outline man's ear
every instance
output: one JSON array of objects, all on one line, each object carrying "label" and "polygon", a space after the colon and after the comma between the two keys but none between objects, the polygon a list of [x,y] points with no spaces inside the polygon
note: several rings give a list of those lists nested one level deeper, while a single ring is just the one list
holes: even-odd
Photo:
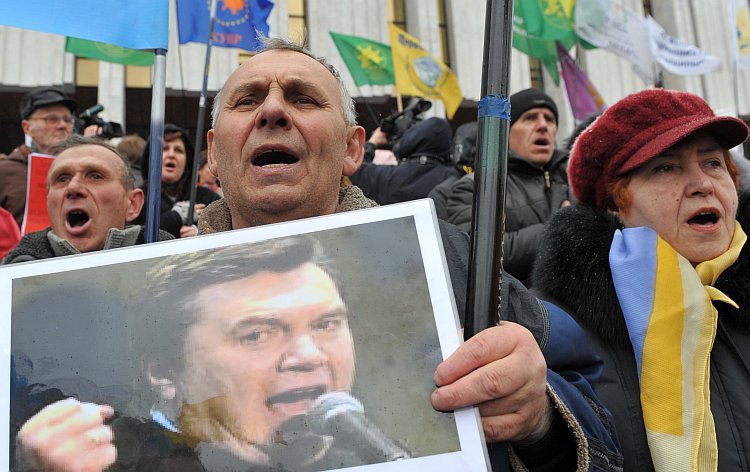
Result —
[{"label": "man's ear", "polygon": [[24,134],[28,135],[30,131],[31,126],[31,122],[29,120],[25,120],[25,119],[21,121],[22,129],[24,133]]},{"label": "man's ear", "polygon": [[144,204],[145,198],[143,190],[139,188],[134,188],[127,192],[128,203],[128,207],[126,213],[126,224],[132,221],[138,217]]},{"label": "man's ear", "polygon": [[214,129],[212,128],[207,131],[207,157],[209,169],[214,176],[218,177],[218,165],[215,154],[214,137]]},{"label": "man's ear", "polygon": [[347,140],[346,155],[343,166],[342,175],[346,176],[350,176],[355,173],[362,163],[364,155],[365,131],[363,127],[359,126],[350,126],[347,132]]}]

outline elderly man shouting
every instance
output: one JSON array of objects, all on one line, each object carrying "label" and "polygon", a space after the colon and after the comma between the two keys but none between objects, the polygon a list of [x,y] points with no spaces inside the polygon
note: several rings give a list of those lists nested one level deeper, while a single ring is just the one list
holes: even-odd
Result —
[{"label": "elderly man shouting", "polygon": [[[208,131],[208,157],[212,172],[221,179],[225,198],[207,207],[199,223],[200,232],[205,234],[371,207],[377,204],[367,199],[357,187],[341,184],[342,178],[352,175],[363,161],[365,130],[356,124],[354,104],[334,67],[304,48],[279,39],[269,39],[265,49],[240,66],[229,78],[214,102],[212,129]],[[434,406],[442,411],[478,404],[488,442],[512,441],[516,466],[526,460],[529,466],[542,463],[560,470],[595,467],[594,456],[609,457],[614,464],[620,459],[608,430],[608,418],[583,400],[582,393],[594,396],[587,382],[582,391],[546,367],[549,363],[561,371],[576,370],[554,355],[566,349],[556,344],[574,343],[571,332],[549,334],[549,329],[564,325],[549,321],[550,310],[540,309],[541,305],[518,281],[509,276],[504,299],[505,318],[516,321],[488,329],[468,341],[438,368],[434,378],[438,387],[431,398]],[[468,237],[451,225],[441,224],[441,231],[456,298],[462,318],[466,291]],[[583,436],[589,435],[596,441],[584,441]],[[575,416],[586,417],[586,421],[576,421]],[[592,428],[582,431],[583,422]]]}]

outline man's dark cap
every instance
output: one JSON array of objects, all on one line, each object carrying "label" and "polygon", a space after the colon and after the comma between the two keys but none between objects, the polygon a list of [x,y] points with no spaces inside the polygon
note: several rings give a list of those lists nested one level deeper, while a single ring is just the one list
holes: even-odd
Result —
[{"label": "man's dark cap", "polygon": [[22,119],[27,119],[36,110],[43,107],[60,104],[66,106],[72,113],[79,107],[76,101],[68,97],[61,91],[52,87],[40,87],[32,90],[23,96],[20,107],[20,114]]},{"label": "man's dark cap", "polygon": [[539,90],[530,88],[518,92],[510,96],[511,110],[511,115],[510,126],[512,126],[521,115],[530,109],[538,107],[545,107],[551,110],[555,117],[555,121],[559,122],[558,110],[556,104],[550,96]]}]

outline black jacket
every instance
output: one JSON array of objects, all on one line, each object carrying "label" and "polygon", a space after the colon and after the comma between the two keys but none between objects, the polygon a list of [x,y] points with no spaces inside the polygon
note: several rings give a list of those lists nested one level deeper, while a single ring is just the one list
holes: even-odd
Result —
[{"label": "black jacket", "polygon": [[350,178],[353,184],[359,187],[364,195],[382,205],[426,198],[434,187],[449,178],[456,178],[464,174],[451,163],[450,156],[452,149],[450,122],[444,119],[433,117],[420,122],[408,129],[394,147],[394,151],[401,163],[397,166],[374,165],[370,163],[371,159],[365,159],[365,163]]},{"label": "black jacket", "polygon": [[[543,168],[531,164],[511,152],[508,157],[508,172],[506,190],[506,214],[503,258],[505,270],[529,286],[532,267],[544,225],[565,200],[573,202],[573,196],[568,184],[567,167],[568,155],[561,151],[555,151],[549,163]],[[474,174],[470,174],[458,181],[453,188],[447,204],[448,221],[458,226],[467,232],[471,230],[472,205],[474,182]]]},{"label": "black jacket", "polygon": [[[600,398],[613,414],[624,457],[626,471],[648,471],[653,469],[643,422],[637,369],[622,312],[616,295],[609,264],[609,251],[614,232],[620,226],[613,216],[584,205],[574,205],[555,214],[548,223],[534,271],[534,285],[543,297],[562,306],[585,328],[595,350],[605,361],[605,368],[597,390]],[[711,407],[715,422],[719,453],[719,471],[750,471],[750,347],[750,244],[746,243],[737,261],[720,276],[715,286],[739,305],[739,310],[721,302],[714,302],[719,314],[717,333],[710,360],[710,389]],[[750,228],[750,206],[747,198],[742,198],[738,220],[744,228]]]},{"label": "black jacket", "polygon": [[[159,228],[164,231],[168,232],[176,238],[180,238],[180,229],[183,225],[182,217],[177,212],[172,210],[175,202],[189,199],[189,195],[179,196],[177,200],[173,200],[162,190],[160,197],[160,213]],[[207,188],[198,186],[196,196],[196,203],[201,203],[207,205],[219,199],[219,195]],[[146,226],[147,205],[144,205],[135,223]],[[148,192],[146,186],[144,186],[144,193]]]}]

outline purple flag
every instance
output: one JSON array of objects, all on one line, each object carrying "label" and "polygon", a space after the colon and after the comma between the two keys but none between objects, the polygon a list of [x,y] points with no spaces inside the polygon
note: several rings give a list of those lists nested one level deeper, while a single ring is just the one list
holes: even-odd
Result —
[{"label": "purple flag", "polygon": [[586,75],[578,66],[559,42],[556,41],[558,57],[569,100],[573,114],[576,120],[580,121],[584,120],[591,114],[604,111],[606,106],[602,97]]}]

